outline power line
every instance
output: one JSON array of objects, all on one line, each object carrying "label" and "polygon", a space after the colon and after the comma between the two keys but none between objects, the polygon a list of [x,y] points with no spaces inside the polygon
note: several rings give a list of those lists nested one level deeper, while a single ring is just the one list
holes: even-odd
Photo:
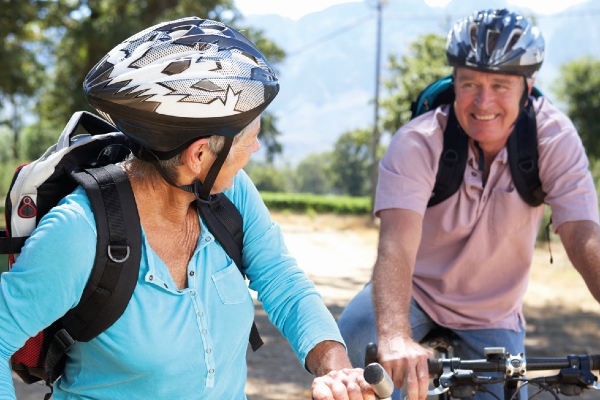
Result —
[{"label": "power line", "polygon": [[[287,53],[286,58],[293,57],[303,53],[331,40],[343,34],[351,31],[374,18],[374,14],[370,13],[318,38],[294,50]],[[451,14],[438,15],[424,14],[394,14],[386,13],[382,18],[385,20],[403,20],[415,22],[437,22],[447,19],[452,21],[457,20],[465,15],[460,16]],[[593,16],[600,15],[600,9],[592,9],[590,10],[584,10],[558,13],[558,14],[535,16],[537,20],[549,19],[572,18],[579,18],[583,16]]]},{"label": "power line", "polygon": [[[439,15],[423,14],[414,14],[386,13],[385,20],[405,20],[418,22],[425,21],[440,21],[444,19],[449,19],[454,21],[464,17],[464,15],[448,14]],[[572,18],[577,18],[587,16],[593,16],[600,15],[600,9],[593,9],[589,10],[582,10],[566,12],[548,15],[537,15],[533,14],[537,20],[549,19]]]},{"label": "power line", "polygon": [[333,31],[323,36],[312,41],[293,51],[287,52],[286,58],[296,56],[315,47],[333,39],[358,27],[368,21],[373,17],[372,14],[370,14],[360,18]]}]

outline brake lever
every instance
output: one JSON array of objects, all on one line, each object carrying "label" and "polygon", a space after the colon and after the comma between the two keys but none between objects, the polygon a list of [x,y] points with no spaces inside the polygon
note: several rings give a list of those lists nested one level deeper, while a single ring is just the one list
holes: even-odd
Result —
[{"label": "brake lever", "polygon": [[449,387],[445,387],[444,389],[441,385],[433,389],[429,390],[428,391],[428,396],[437,395],[439,395],[445,393],[449,391]]}]

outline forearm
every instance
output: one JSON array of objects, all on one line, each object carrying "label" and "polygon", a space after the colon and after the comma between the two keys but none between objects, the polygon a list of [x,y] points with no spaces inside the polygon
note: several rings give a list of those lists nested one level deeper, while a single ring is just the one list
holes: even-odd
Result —
[{"label": "forearm", "polygon": [[412,269],[405,260],[401,261],[398,257],[393,260],[388,257],[383,257],[379,255],[373,271],[372,288],[372,297],[378,335],[382,338],[398,335],[405,337],[411,337],[411,333],[409,319],[409,311],[412,292]]},{"label": "forearm", "polygon": [[409,320],[409,311],[412,292],[412,276],[417,252],[421,238],[422,222],[421,216],[411,211],[405,210],[383,210],[381,217],[382,223],[381,227],[377,260],[373,272],[373,283],[372,294],[378,334],[380,338],[389,338],[394,336],[411,337],[411,332]]},{"label": "forearm", "polygon": [[567,222],[560,225],[558,232],[564,245],[570,260],[573,265],[582,276],[590,292],[600,304],[600,226],[592,221],[576,221],[574,222]]},{"label": "forearm", "polygon": [[306,368],[315,376],[323,376],[334,370],[340,370],[346,368],[352,368],[349,360],[347,356],[345,347],[341,343],[334,341],[324,341],[317,344],[308,354],[306,358]]}]

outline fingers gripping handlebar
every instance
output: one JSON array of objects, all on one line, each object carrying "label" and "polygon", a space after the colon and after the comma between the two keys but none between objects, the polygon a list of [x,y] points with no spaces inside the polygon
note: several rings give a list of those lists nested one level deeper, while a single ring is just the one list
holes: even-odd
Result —
[{"label": "fingers gripping handlebar", "polygon": [[[579,395],[586,389],[600,389],[597,376],[591,372],[600,370],[600,355],[571,355],[560,358],[526,358],[521,354],[513,356],[501,347],[484,349],[486,359],[472,360],[463,360],[459,358],[439,359],[428,359],[429,374],[438,375],[439,387],[429,391],[429,395],[441,394],[450,390],[457,391],[461,384],[470,384],[482,385],[503,382],[509,379],[523,379],[528,371],[545,371],[560,370],[559,374],[528,379],[530,384],[558,389],[562,394]],[[381,365],[377,364],[377,345],[371,343],[367,346],[365,358],[365,380],[371,384],[379,397],[391,396],[393,389],[393,382]],[[500,372],[503,378],[496,378],[488,376],[476,375],[475,372],[486,373]],[[378,393],[380,387],[382,391]]]},{"label": "fingers gripping handlebar", "polygon": [[394,388],[393,381],[382,366],[377,363],[377,345],[373,343],[369,343],[366,348],[365,357],[365,363],[364,378],[372,387],[375,393],[379,399],[386,399],[391,398]]}]

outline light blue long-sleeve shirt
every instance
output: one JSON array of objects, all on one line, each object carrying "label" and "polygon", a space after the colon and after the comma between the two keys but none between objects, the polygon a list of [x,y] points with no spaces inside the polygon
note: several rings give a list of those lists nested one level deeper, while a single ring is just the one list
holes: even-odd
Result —
[{"label": "light blue long-sleeve shirt", "polygon": [[[55,385],[53,399],[243,399],[246,376],[246,349],[254,312],[253,302],[245,282],[237,268],[201,221],[201,231],[196,248],[188,265],[188,288],[178,290],[165,264],[152,250],[143,234],[141,266],[137,286],[123,316],[112,326],[90,342],[75,344],[69,351],[64,374]],[[0,399],[15,399],[8,359],[25,342],[77,304],[90,274],[95,254],[96,230],[92,211],[84,191],[80,187],[45,216],[26,244],[12,270],[2,275],[0,281]],[[251,289],[255,290],[270,319],[288,340],[303,365],[310,349],[323,340],[342,341],[333,318],[324,305],[312,282],[308,279],[287,250],[279,226],[273,222],[255,187],[244,172],[240,171],[235,179],[233,188],[225,192],[242,213],[245,231],[243,258]]]}]

